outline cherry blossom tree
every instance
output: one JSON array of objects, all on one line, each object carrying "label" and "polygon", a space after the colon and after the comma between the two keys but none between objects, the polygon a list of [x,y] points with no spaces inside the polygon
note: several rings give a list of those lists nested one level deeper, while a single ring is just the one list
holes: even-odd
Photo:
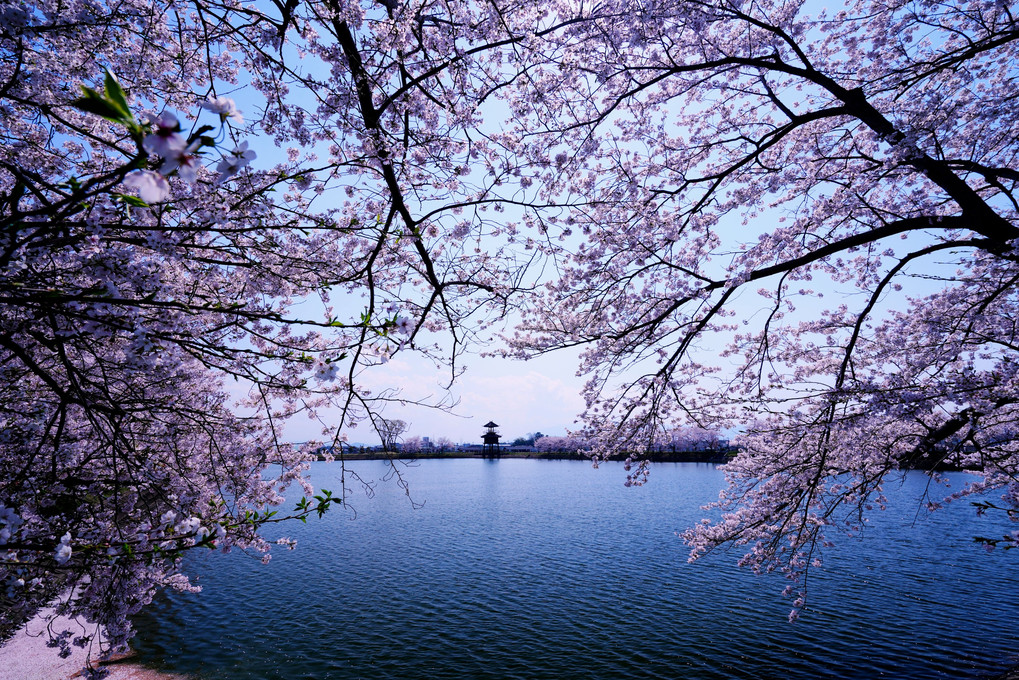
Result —
[{"label": "cherry blossom tree", "polygon": [[591,443],[585,439],[575,436],[555,436],[545,435],[535,440],[534,446],[537,451],[545,453],[566,453],[582,455],[586,455],[591,449]]},{"label": "cherry blossom tree", "polygon": [[[746,547],[742,563],[758,571],[779,570],[789,576],[794,619],[805,597],[807,576],[824,547],[861,528],[868,508],[883,505],[882,484],[920,459],[946,460],[984,475],[956,496],[1000,488],[1001,501],[982,505],[1015,519],[1019,510],[1016,309],[1019,120],[1015,107],[1019,36],[1014,3],[867,0],[841,3],[829,10],[808,2],[723,0],[671,2],[612,0],[560,8],[577,18],[567,31],[551,33],[526,45],[527,76],[513,83],[514,120],[502,139],[525,162],[539,197],[572,204],[547,236],[582,239],[560,263],[562,273],[530,309],[514,344],[524,354],[584,345],[588,433],[608,452],[619,446],[634,451],[680,423],[743,431],[740,455],[725,467],[729,485],[716,505],[720,517],[685,534],[695,557],[727,542]],[[989,545],[1016,546],[1019,532],[983,539]],[[932,487],[932,507],[950,494]]]},{"label": "cherry blossom tree", "polygon": [[491,176],[467,177],[484,145],[472,139],[475,109],[462,103],[491,85],[485,72],[470,76],[455,69],[455,23],[426,20],[419,9],[323,2],[283,4],[162,0],[117,2],[27,0],[0,7],[0,471],[0,637],[56,596],[60,611],[89,624],[82,634],[50,631],[62,654],[74,643],[105,653],[130,639],[130,618],[161,586],[190,587],[180,561],[193,548],[268,550],[258,528],[284,518],[271,508],[291,482],[301,481],[306,495],[288,516],[320,513],[345,497],[313,492],[302,475],[307,454],[283,440],[283,426],[295,416],[316,418],[335,445],[359,422],[374,422],[389,404],[404,401],[397,390],[372,392],[360,386],[363,373],[398,351],[419,351],[459,373],[458,355],[488,314],[502,315],[530,257],[480,243],[497,226],[489,217]]}]

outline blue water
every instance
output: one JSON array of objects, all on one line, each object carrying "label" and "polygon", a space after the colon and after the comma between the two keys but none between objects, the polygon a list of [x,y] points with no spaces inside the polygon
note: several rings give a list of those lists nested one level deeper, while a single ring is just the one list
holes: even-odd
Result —
[{"label": "blue water", "polygon": [[[401,470],[420,509],[413,507],[397,484],[380,483],[373,498],[353,494],[357,516],[333,510],[322,519],[287,525],[278,532],[299,539],[296,551],[276,549],[268,567],[245,553],[202,553],[188,563],[204,593],[162,596],[136,623],[139,633],[134,643],[144,663],[205,680],[288,679],[598,679],[667,678],[671,679],[988,678],[1018,661],[1019,551],[987,553],[970,541],[973,535],[999,535],[1009,528],[960,504],[929,516],[916,507],[928,479],[916,472],[890,491],[893,508],[876,516],[861,540],[844,540],[811,579],[809,605],[794,625],[785,621],[790,605],[780,576],[757,577],[735,567],[735,552],[688,565],[686,548],[675,534],[703,516],[699,506],[715,498],[723,477],[711,465],[657,464],[648,487],[626,489],[618,465],[592,469],[589,463],[527,460],[426,460]],[[339,490],[339,464],[317,463],[310,472],[316,487]],[[380,479],[388,470],[381,460],[353,464],[365,478]],[[957,488],[966,478],[952,476]]]}]

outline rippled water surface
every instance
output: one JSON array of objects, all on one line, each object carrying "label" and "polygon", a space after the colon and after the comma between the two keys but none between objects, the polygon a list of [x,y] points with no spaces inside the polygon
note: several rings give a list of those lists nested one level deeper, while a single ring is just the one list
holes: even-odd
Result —
[{"label": "rippled water surface", "polygon": [[[809,606],[796,624],[785,622],[791,603],[781,596],[782,577],[756,577],[735,567],[735,552],[687,565],[687,549],[675,534],[703,516],[699,506],[715,498],[723,477],[711,465],[657,464],[648,487],[624,489],[621,467],[609,465],[595,471],[588,463],[527,460],[427,460],[401,469],[420,508],[414,509],[397,484],[380,483],[374,498],[351,497],[358,516],[332,511],[322,519],[286,525],[279,533],[299,540],[297,551],[276,550],[268,567],[242,552],[201,554],[189,565],[204,593],[163,596],[136,624],[141,661],[206,680],[399,678],[404,679],[632,679],[988,678],[1017,660],[1019,633],[1014,624],[1019,608],[1019,551],[986,553],[971,542],[972,535],[999,535],[1009,528],[960,504],[929,516],[916,508],[928,478],[913,472],[889,493],[894,508],[876,515],[862,540],[844,540],[811,577]],[[318,463],[312,466],[312,481],[318,488],[339,489],[339,464]],[[387,464],[373,460],[354,464],[366,478],[382,478]],[[956,488],[966,481],[962,474],[951,476]]]}]

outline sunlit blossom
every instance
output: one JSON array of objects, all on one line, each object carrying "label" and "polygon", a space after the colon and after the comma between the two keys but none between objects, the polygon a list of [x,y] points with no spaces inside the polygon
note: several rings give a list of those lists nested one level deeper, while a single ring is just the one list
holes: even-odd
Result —
[{"label": "sunlit blossom", "polygon": [[232,118],[238,123],[243,123],[243,117],[237,107],[233,99],[227,97],[211,96],[199,104],[202,108],[219,115],[222,121]]},{"label": "sunlit blossom", "polygon": [[128,187],[135,190],[143,201],[150,204],[164,201],[170,196],[170,187],[164,176],[159,173],[147,170],[139,170],[130,174],[124,179],[123,184]]}]

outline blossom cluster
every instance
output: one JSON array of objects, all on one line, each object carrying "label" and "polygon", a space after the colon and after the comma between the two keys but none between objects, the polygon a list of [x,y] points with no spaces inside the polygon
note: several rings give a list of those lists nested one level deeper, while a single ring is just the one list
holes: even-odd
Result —
[{"label": "blossom cluster", "polygon": [[[199,152],[205,141],[200,137],[189,142],[182,133],[180,124],[173,114],[163,113],[151,122],[154,131],[143,138],[142,145],[144,150],[163,159],[157,171],[142,169],[129,174],[124,181],[125,186],[135,190],[143,201],[151,204],[166,201],[170,196],[170,186],[165,177],[173,173],[191,185],[198,180],[200,164]],[[222,184],[238,173],[256,158],[256,153],[248,147],[248,141],[243,141],[229,153],[223,155],[216,167],[218,174],[214,184]],[[228,118],[242,119],[233,100],[223,97],[216,97],[202,102],[202,107],[219,114],[224,121]]]}]

